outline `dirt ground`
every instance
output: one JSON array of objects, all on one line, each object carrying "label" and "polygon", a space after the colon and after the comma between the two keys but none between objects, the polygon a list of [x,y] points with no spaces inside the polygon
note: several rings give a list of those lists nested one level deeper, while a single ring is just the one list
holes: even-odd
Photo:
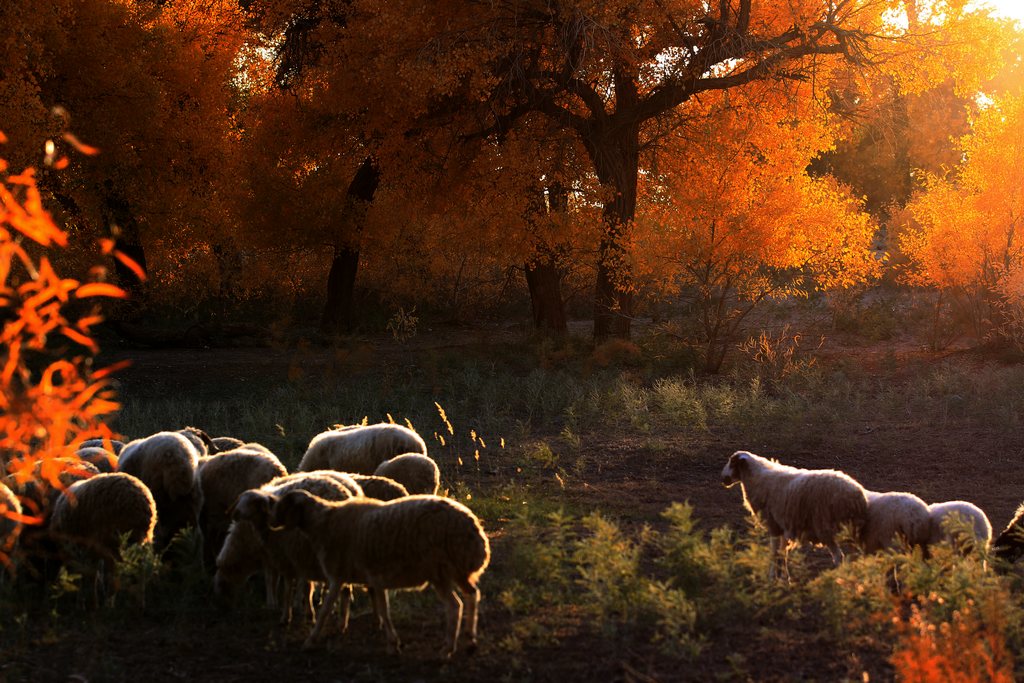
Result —
[{"label": "dirt ground", "polygon": [[[359,628],[372,618],[365,609],[357,614],[347,638],[326,651],[301,652],[302,632],[280,628],[266,613],[248,613],[242,621],[231,611],[190,610],[117,624],[94,614],[80,614],[81,624],[57,639],[43,632],[0,654],[0,681],[13,681],[29,672],[33,681],[167,680],[196,681],[528,680],[543,681],[699,681],[715,679],[784,680],[839,680],[860,669],[886,671],[869,651],[864,662],[832,658],[812,621],[804,632],[771,633],[771,623],[737,626],[736,639],[759,633],[758,641],[745,643],[746,673],[734,675],[728,659],[736,644],[724,639],[711,645],[698,661],[673,668],[581,629],[572,614],[538,614],[559,636],[554,643],[525,650],[515,662],[497,652],[506,624],[489,622],[485,604],[480,652],[445,663],[436,658],[439,630],[422,631],[415,620],[397,624],[408,645],[401,657],[383,656],[383,645],[373,628]],[[741,448],[777,457],[795,466],[841,468],[872,489],[913,491],[928,501],[970,499],[985,510],[998,532],[1024,497],[1023,435],[1014,431],[902,422],[887,415],[877,420],[827,432],[810,423],[802,438],[769,435],[758,443],[744,443],[741,431],[720,429],[697,439],[662,428],[653,435],[607,431],[583,434],[571,476],[561,483],[541,467],[527,474],[535,491],[581,508],[600,508],[628,522],[657,522],[659,513],[675,501],[689,500],[703,528],[746,525],[739,488],[727,490],[720,485],[720,471],[730,453]],[[339,353],[323,349],[250,349],[149,350],[125,352],[136,364],[123,373],[124,392],[157,380],[180,391],[200,391],[203,383],[259,377],[286,380],[298,362],[308,372],[334,372]],[[860,363],[879,373],[880,381],[897,381],[909,363],[941,362],[942,357],[912,347],[896,349],[882,347],[854,350]],[[388,362],[389,345],[382,343],[366,354],[366,367]],[[503,552],[501,533],[493,541],[495,558]],[[889,359],[884,370],[880,358],[885,354]]]}]

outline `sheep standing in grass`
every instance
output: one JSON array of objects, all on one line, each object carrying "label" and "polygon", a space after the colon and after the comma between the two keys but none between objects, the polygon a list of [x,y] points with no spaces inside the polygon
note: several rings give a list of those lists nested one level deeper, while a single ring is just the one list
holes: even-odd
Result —
[{"label": "sheep standing in grass", "polygon": [[[471,649],[476,649],[477,615],[480,594],[476,583],[490,561],[489,541],[479,521],[468,508],[450,499],[434,496],[412,496],[388,502],[365,498],[356,498],[340,502],[326,501],[305,491],[291,491],[273,499],[270,518],[271,526],[300,530],[311,542],[329,583],[329,591],[322,608],[328,615],[345,584],[358,583],[370,587],[378,617],[382,620],[389,643],[400,650],[400,641],[390,617],[387,591],[391,589],[433,587],[445,606],[447,628],[443,656],[451,657],[455,651],[463,615],[463,603],[458,593],[465,599],[467,627]],[[308,648],[318,642],[326,619],[318,619],[305,644]]]},{"label": "sheep standing in grass", "polygon": [[250,489],[255,489],[279,477],[284,476],[288,473],[277,457],[271,454],[249,449],[244,447],[201,458],[196,471],[202,497],[198,521],[203,537],[203,555],[205,566],[212,571],[215,567],[216,557],[227,535],[231,520],[228,512],[242,493]]},{"label": "sheep standing in grass", "polygon": [[199,454],[189,439],[177,432],[161,432],[151,436],[133,441],[126,445],[119,456],[118,470],[139,478],[152,492],[159,513],[155,538],[156,547],[161,550],[168,544],[176,532],[188,525],[195,525],[201,505],[201,492],[195,475]]},{"label": "sheep standing in grass", "polygon": [[330,469],[361,474],[373,474],[380,463],[397,455],[408,453],[427,454],[426,446],[422,438],[413,430],[401,425],[386,423],[364,426],[357,426],[323,432],[312,439],[298,467],[299,472]]},{"label": "sheep standing in grass", "polygon": [[268,607],[282,607],[281,621],[288,624],[292,615],[292,599],[296,582],[302,587],[309,614],[313,614],[311,583],[326,581],[315,552],[307,539],[295,530],[271,530],[268,521],[271,497],[293,490],[306,490],[329,500],[343,500],[361,494],[361,490],[351,479],[337,472],[319,473],[295,473],[277,478],[257,489],[248,490],[239,497],[231,512],[232,523],[216,560],[217,571],[213,582],[218,595],[226,593],[229,585],[239,583],[256,573],[263,571],[266,584]]},{"label": "sheep standing in grass", "polygon": [[823,545],[828,548],[837,566],[844,557],[835,538],[844,525],[849,525],[856,538],[860,536],[867,517],[867,497],[862,486],[847,474],[833,470],[806,470],[785,465],[745,451],[737,451],[731,456],[722,472],[722,483],[728,488],[740,482],[746,508],[763,520],[770,535],[771,553],[770,579],[777,576],[781,545],[781,563],[784,576],[789,577],[787,557],[790,543],[797,542]]},{"label": "sheep standing in grass", "polygon": [[100,474],[74,483],[61,494],[54,505],[49,527],[54,538],[81,547],[100,560],[102,574],[109,590],[114,584],[115,561],[119,558],[121,537],[126,534],[130,543],[141,544],[152,542],[157,516],[156,504],[148,488],[137,478],[125,473]]},{"label": "sheep standing in grass", "polygon": [[860,543],[866,553],[873,553],[892,548],[901,541],[909,546],[926,547],[929,541],[931,519],[927,504],[915,494],[904,492],[881,492],[867,491],[867,518],[861,532]]},{"label": "sheep standing in grass", "polygon": [[[928,506],[930,518],[929,544],[933,544],[945,541],[968,552],[979,546],[987,548],[992,538],[992,529],[991,524],[985,513],[977,506],[967,501],[957,500],[932,504]],[[973,531],[973,538],[959,538],[955,528],[951,528],[957,516]]]},{"label": "sheep standing in grass", "polygon": [[402,484],[410,494],[424,494],[433,495],[437,493],[440,483],[440,475],[438,467],[433,459],[420,453],[406,453],[389,459],[381,463],[373,474],[389,478]]}]

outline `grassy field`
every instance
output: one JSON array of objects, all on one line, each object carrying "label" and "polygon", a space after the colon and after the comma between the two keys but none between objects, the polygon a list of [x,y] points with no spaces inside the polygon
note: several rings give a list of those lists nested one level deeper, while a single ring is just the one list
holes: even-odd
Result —
[{"label": "grassy field", "polygon": [[956,671],[979,671],[977,680],[999,680],[999,672],[1024,672],[1020,572],[940,551],[928,562],[909,554],[856,558],[834,571],[821,549],[792,552],[793,584],[769,583],[767,539],[743,511],[739,489],[723,490],[719,474],[730,453],[744,448],[801,467],[840,467],[874,490],[911,490],[927,500],[972,499],[1000,529],[1024,496],[1020,464],[1024,445],[1024,367],[966,351],[930,352],[915,340],[838,334],[811,352],[776,338],[773,355],[740,354],[724,377],[695,375],[692,353],[649,331],[632,343],[592,348],[578,339],[560,346],[499,331],[454,330],[399,343],[390,339],[358,339],[336,348],[292,344],[278,348],[115,351],[135,364],[121,374],[123,409],[114,428],[129,437],[189,425],[266,444],[293,468],[313,435],[335,423],[407,419],[425,438],[441,469],[444,489],[477,512],[491,536],[493,561],[484,579],[480,651],[440,662],[442,609],[432,593],[396,595],[392,609],[407,650],[399,657],[388,654],[363,596],[349,632],[319,651],[301,652],[304,626],[280,627],[255,586],[228,602],[217,601],[196,555],[196,537],[180,536],[163,565],[140,552],[128,558],[116,607],[98,611],[86,608],[88,589],[73,572],[47,584],[5,581],[0,629],[0,680],[201,680],[205,681],[338,680],[679,680],[883,680]]}]

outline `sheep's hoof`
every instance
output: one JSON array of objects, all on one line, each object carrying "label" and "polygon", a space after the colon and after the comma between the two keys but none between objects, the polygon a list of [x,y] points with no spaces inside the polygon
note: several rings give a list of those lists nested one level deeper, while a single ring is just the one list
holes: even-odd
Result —
[{"label": "sheep's hoof", "polygon": [[467,655],[472,655],[477,651],[478,645],[477,641],[473,638],[464,648],[464,650]]},{"label": "sheep's hoof", "polygon": [[450,660],[454,656],[455,648],[446,646],[440,651],[440,656],[442,660]]},{"label": "sheep's hoof", "polygon": [[305,651],[316,649],[320,646],[319,640],[315,639],[310,635],[304,642],[302,648]]}]

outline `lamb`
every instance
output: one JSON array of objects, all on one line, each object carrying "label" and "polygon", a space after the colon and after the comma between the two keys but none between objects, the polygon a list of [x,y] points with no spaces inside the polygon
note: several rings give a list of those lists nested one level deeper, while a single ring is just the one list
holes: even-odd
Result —
[{"label": "lamb", "polygon": [[[291,531],[271,530],[268,523],[270,497],[298,489],[310,491],[325,499],[342,500],[362,493],[350,478],[347,486],[341,482],[345,475],[332,471],[329,476],[325,473],[298,473],[277,478],[257,489],[249,490],[240,496],[231,511],[232,523],[216,561],[215,592],[224,595],[230,585],[240,583],[255,573],[263,571],[266,583],[268,605],[274,607],[280,602],[282,608],[281,621],[287,624],[291,619],[293,581],[303,582],[306,587],[305,595],[309,613],[313,614],[311,587],[310,581],[326,581],[311,545],[301,534]],[[285,579],[283,594],[279,602],[277,594],[277,577]],[[353,495],[352,486],[359,492]]]},{"label": "lamb", "polygon": [[129,542],[137,544],[152,543],[157,517],[156,503],[148,488],[137,477],[124,473],[106,473],[73,483],[57,500],[50,521],[50,531],[55,538],[80,546],[99,558],[102,574],[109,586],[114,585],[115,560],[119,559],[121,537],[127,533]]},{"label": "lamb", "polygon": [[203,555],[205,566],[212,571],[215,566],[216,557],[227,535],[231,520],[227,513],[242,493],[250,489],[255,489],[279,477],[284,476],[288,473],[277,457],[272,454],[248,449],[244,447],[201,458],[196,473],[202,498],[198,521],[203,537]]},{"label": "lamb", "polygon": [[[382,620],[389,643],[400,650],[400,641],[390,617],[387,590],[401,588],[420,588],[431,583],[445,607],[447,627],[443,657],[450,658],[455,652],[463,614],[463,605],[458,593],[464,597],[470,650],[475,649],[477,640],[477,611],[480,595],[477,583],[490,561],[489,541],[477,517],[464,505],[443,497],[418,495],[387,502],[366,498],[357,498],[339,502],[326,501],[305,491],[291,491],[272,499],[270,526],[301,530],[311,542],[329,583],[329,591],[322,608],[328,614],[339,596],[342,586],[349,583],[365,584],[370,588],[378,616]],[[304,646],[309,648],[318,642],[326,619],[318,619]]]},{"label": "lamb", "polygon": [[376,469],[374,474],[389,478],[400,483],[407,489],[409,494],[424,494],[433,495],[437,493],[440,482],[440,475],[438,467],[433,459],[420,453],[408,453],[396,456],[381,463]]},{"label": "lamb", "polygon": [[873,553],[892,548],[900,539],[909,546],[927,547],[930,536],[930,517],[927,504],[916,495],[905,492],[884,492],[866,491],[867,499],[867,519],[861,532],[860,543],[865,553]]},{"label": "lamb", "polygon": [[364,497],[373,498],[383,501],[390,501],[410,495],[409,491],[401,484],[389,478],[383,476],[371,475],[350,474],[349,476],[361,487]]},{"label": "lamb", "polygon": [[0,563],[10,568],[12,565],[10,559],[13,553],[22,528],[21,517],[22,509],[19,499],[7,486],[0,482]]},{"label": "lamb", "polygon": [[[987,548],[992,538],[992,529],[991,524],[985,513],[977,506],[967,501],[956,500],[929,504],[930,525],[929,545],[945,541],[968,552],[978,547]],[[952,520],[957,517],[968,524],[973,531],[973,539],[961,538]]]},{"label": "lamb", "polygon": [[125,446],[119,458],[118,470],[138,477],[151,491],[159,512],[154,544],[159,549],[165,548],[176,532],[188,525],[195,525],[201,505],[201,491],[195,476],[199,453],[188,438],[178,432],[160,432],[145,438],[134,440]]},{"label": "lamb", "polygon": [[392,457],[405,453],[427,453],[426,445],[422,438],[413,430],[401,425],[386,423],[352,427],[324,432],[312,439],[298,467],[299,472],[326,469],[363,474],[373,474],[380,463]]},{"label": "lamb", "polygon": [[771,562],[769,577],[773,579],[777,576],[781,542],[782,546],[781,561],[784,576],[788,579],[788,547],[793,541],[824,545],[828,548],[836,565],[842,561],[843,555],[835,538],[843,525],[850,525],[856,538],[860,536],[867,519],[867,496],[863,487],[849,475],[836,470],[807,470],[781,464],[746,451],[737,451],[731,456],[722,472],[722,483],[726,488],[741,483],[745,507],[766,524],[771,540]]}]

